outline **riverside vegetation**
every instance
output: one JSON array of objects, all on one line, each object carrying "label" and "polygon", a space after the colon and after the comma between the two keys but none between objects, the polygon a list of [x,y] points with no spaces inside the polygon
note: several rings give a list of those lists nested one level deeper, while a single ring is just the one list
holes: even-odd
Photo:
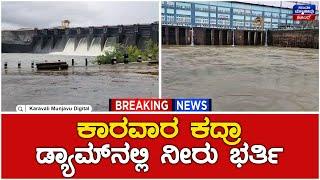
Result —
[{"label": "riverside vegetation", "polygon": [[127,54],[129,62],[136,62],[140,55],[143,61],[144,61],[148,60],[149,56],[153,59],[153,60],[158,58],[158,45],[151,40],[147,40],[146,43],[144,50],[139,49],[137,46],[133,45],[127,46],[120,44],[115,44],[112,50],[110,51],[105,51],[103,55],[101,55],[97,56],[95,62],[99,64],[111,64],[112,58],[116,58],[118,63],[120,63],[124,62],[124,54]]}]

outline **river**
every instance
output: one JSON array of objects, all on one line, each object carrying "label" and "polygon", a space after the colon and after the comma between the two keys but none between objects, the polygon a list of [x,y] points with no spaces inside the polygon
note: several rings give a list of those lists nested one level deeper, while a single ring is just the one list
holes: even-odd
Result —
[{"label": "river", "polygon": [[[109,108],[109,98],[146,97],[158,97],[158,65],[148,65],[148,63],[138,63],[107,65],[98,65],[93,63],[95,56],[78,56],[47,54],[15,53],[2,53],[1,57],[2,69],[2,111],[15,111],[16,105],[33,104],[81,104],[92,105],[93,111],[107,111]],[[31,68],[31,62],[54,62],[59,60],[66,61],[69,65],[69,69],[61,71],[39,71]],[[8,69],[4,70],[3,63],[8,62]],[[75,66],[71,67],[71,59],[74,58]],[[85,66],[85,58],[88,58],[88,67]],[[18,62],[21,62],[21,69],[18,68]]]},{"label": "river", "polygon": [[319,90],[319,49],[290,48],[268,47],[238,46],[234,47],[228,46],[164,46],[162,50],[162,97],[203,97],[212,98],[213,102],[213,110],[218,111],[318,111],[319,97],[318,98]]}]

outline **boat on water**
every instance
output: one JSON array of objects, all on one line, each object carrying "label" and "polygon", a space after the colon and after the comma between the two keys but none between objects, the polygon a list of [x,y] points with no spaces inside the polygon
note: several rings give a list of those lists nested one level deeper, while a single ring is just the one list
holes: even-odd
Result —
[{"label": "boat on water", "polygon": [[65,62],[47,62],[43,63],[38,63],[36,64],[37,70],[59,70],[68,69],[68,64]]},{"label": "boat on water", "polygon": [[150,65],[154,65],[159,64],[159,61],[149,61],[148,64]]}]

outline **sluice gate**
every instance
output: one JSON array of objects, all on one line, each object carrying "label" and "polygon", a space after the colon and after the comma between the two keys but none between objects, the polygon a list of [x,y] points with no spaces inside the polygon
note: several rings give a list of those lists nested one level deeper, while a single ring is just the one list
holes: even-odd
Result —
[{"label": "sluice gate", "polygon": [[192,35],[193,34],[194,45],[238,45],[261,46],[268,46],[297,47],[314,48],[318,48],[318,33],[319,33],[317,29],[311,30],[266,30],[268,31],[260,30],[251,30],[229,29],[220,29],[214,28],[196,27],[192,28],[188,27],[168,26],[164,25],[162,27],[162,44],[167,45],[191,45]]},{"label": "sluice gate", "polygon": [[205,28],[197,27],[193,28],[185,27],[163,26],[162,29],[162,44],[169,45],[191,45],[192,33],[193,35],[195,45],[232,45],[233,43],[236,45],[264,45],[265,40],[264,37],[264,31],[233,30],[229,29],[223,29]]}]

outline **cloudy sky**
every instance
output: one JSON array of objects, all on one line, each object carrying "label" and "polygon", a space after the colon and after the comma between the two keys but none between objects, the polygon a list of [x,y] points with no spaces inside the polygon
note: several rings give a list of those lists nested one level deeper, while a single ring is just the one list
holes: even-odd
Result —
[{"label": "cloudy sky", "polygon": [[258,0],[260,1],[244,0],[239,0],[237,1],[244,2],[253,3],[257,4],[261,4],[275,6],[281,6],[282,3],[282,7],[287,7],[292,8],[294,4],[297,4],[294,2],[301,3],[306,3],[317,4],[318,6],[318,2],[316,1],[312,1],[296,0],[295,1],[291,0],[292,1],[285,0],[279,1],[281,0],[275,1],[265,1],[261,0],[263,1]]},{"label": "cloudy sky", "polygon": [[44,28],[60,26],[62,20],[67,19],[71,21],[70,26],[74,27],[81,26],[117,25],[121,24],[150,23],[158,20],[158,1],[137,1],[133,2],[119,1],[111,1],[107,2],[99,1],[73,1],[65,2],[61,1],[57,2],[41,1],[43,2],[27,1],[14,1],[10,2],[6,1],[2,1],[1,9],[2,29],[35,28],[33,27]]},{"label": "cloudy sky", "polygon": [[[42,28],[55,27],[60,25],[61,20],[67,19],[71,21],[70,26],[74,27],[81,26],[117,25],[121,24],[150,23],[158,20],[158,1],[132,1],[128,2],[124,1],[111,1],[107,2],[99,1],[73,1],[65,2],[61,1],[57,2],[53,1],[36,1],[2,1],[2,29],[35,28],[33,27]],[[280,6],[280,1],[263,1],[239,0],[243,2],[256,3],[269,5]],[[282,1],[283,7],[292,7],[294,3],[290,2]],[[309,3],[315,3],[315,1],[303,1]]]}]

